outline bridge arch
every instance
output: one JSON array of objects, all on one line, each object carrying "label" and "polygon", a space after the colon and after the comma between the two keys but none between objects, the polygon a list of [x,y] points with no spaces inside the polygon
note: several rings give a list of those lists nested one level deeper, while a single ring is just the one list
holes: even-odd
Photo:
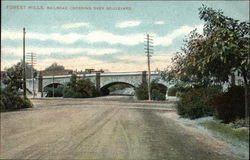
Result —
[{"label": "bridge arch", "polygon": [[62,95],[62,93],[59,93],[56,89],[60,86],[64,86],[64,84],[60,83],[49,83],[51,84],[47,84],[47,85],[43,87],[43,91],[48,93],[47,94],[46,96],[49,97],[53,96],[53,92],[53,88],[54,88],[54,92],[56,92],[56,96],[55,94],[54,96],[59,97],[63,96]]},{"label": "bridge arch", "polygon": [[151,87],[151,90],[156,89],[158,90],[165,95],[166,95],[168,89],[167,85],[162,83],[156,82],[154,82]]},{"label": "bridge arch", "polygon": [[116,81],[115,82],[111,82],[101,87],[100,90],[102,95],[108,95],[110,92],[109,88],[115,85],[121,84],[129,86],[125,88],[132,87],[130,88],[134,88],[136,87],[132,84],[126,82]]}]

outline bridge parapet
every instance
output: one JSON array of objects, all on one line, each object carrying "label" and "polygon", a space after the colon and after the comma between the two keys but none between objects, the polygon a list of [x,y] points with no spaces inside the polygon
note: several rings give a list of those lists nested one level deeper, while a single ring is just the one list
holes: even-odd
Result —
[{"label": "bridge parapet", "polygon": [[[136,87],[143,82],[147,80],[147,73],[149,72],[143,71],[137,71],[135,72],[108,72],[102,73],[82,74],[77,74],[77,77],[87,78],[95,84],[97,89],[100,90],[104,87],[108,85],[110,85],[118,83],[124,83],[129,84],[135,87]],[[40,82],[41,83],[37,82],[34,84],[39,85],[43,88],[49,85],[54,83],[58,83],[64,85],[68,82],[70,81],[71,76],[70,74],[66,74],[64,75],[48,75],[40,77]],[[152,71],[151,74],[151,80],[159,79],[158,83],[159,83],[166,86],[171,85],[165,81],[161,79],[161,74],[158,72]],[[34,80],[38,82],[38,79]],[[40,87],[35,87],[38,88]]]}]

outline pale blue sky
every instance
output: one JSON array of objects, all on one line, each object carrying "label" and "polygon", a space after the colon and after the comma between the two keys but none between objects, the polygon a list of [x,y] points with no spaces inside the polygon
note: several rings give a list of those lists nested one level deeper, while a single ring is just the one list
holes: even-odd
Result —
[{"label": "pale blue sky", "polygon": [[[155,52],[152,58],[152,69],[163,69],[170,65],[170,60],[174,52],[178,50],[183,43],[183,40],[188,33],[195,28],[201,31],[203,22],[199,19],[198,8],[204,4],[215,9],[221,9],[225,15],[243,21],[249,21],[249,1],[206,1],[202,2],[198,1],[155,1],[139,1],[135,2],[129,1],[121,1],[117,2],[111,1],[107,2],[97,1],[84,1],[86,2],[76,1],[72,2],[66,1],[49,1],[45,2],[37,1],[14,2],[2,1],[2,24],[1,28],[2,38],[2,67],[8,67],[18,61],[22,58],[22,28],[25,27],[27,32],[26,37],[26,44],[27,52],[35,52],[38,58],[37,69],[43,69],[52,63],[56,62],[64,65],[68,68],[82,70],[86,68],[107,69],[110,71],[127,71],[146,70],[146,58],[143,43],[145,34],[150,33],[154,36],[155,46],[154,48]],[[132,10],[94,10],[94,7],[128,7]],[[71,7],[91,7],[93,10],[80,10],[76,9],[72,10]],[[57,6],[62,7],[68,7],[67,10],[57,9],[47,9],[48,6],[53,7]],[[14,6],[25,6],[25,9],[9,9]],[[29,6],[43,7],[45,9],[28,9]]]}]

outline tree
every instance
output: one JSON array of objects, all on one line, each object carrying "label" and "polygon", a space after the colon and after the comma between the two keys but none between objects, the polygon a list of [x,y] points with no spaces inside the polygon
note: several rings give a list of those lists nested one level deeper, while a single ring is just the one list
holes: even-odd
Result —
[{"label": "tree", "polygon": [[[11,67],[6,69],[6,77],[7,78],[3,79],[3,83],[7,85],[7,89],[8,89],[13,92],[17,92],[18,90],[18,89],[22,88],[23,82],[23,62],[21,61]],[[30,73],[31,69],[32,66],[28,65],[28,63],[25,64],[26,72],[25,71],[26,78],[32,78],[31,71]],[[33,71],[36,73],[37,72],[33,67]]]},{"label": "tree", "polygon": [[244,80],[245,92],[245,103],[246,119],[248,116],[248,104],[247,97],[249,96],[247,92],[247,88],[249,87],[250,76],[249,72],[250,68],[249,63],[249,40],[250,22],[240,22],[231,18],[224,16],[222,11],[219,10],[217,11],[203,5],[199,10],[199,15],[201,20],[204,20],[205,24],[204,25],[203,34],[198,34],[195,30],[191,32],[182,49],[181,52],[177,53],[173,59],[173,65],[172,69],[168,74],[171,79],[175,78],[179,80],[186,81],[192,84],[207,85],[216,83],[221,82],[221,83],[229,81],[229,76],[237,72],[242,76]]},{"label": "tree", "polygon": [[[6,70],[6,75],[4,79],[3,78],[3,83],[7,85],[8,86],[4,89],[1,88],[1,92],[0,99],[1,99],[0,106],[0,111],[15,110],[15,109],[28,108],[33,106],[33,105],[27,97],[22,97],[18,95],[18,90],[22,88],[23,88],[23,64],[22,62],[18,62],[18,63],[11,67],[7,69]],[[26,63],[26,68],[27,70],[28,66]],[[27,78],[27,73],[26,76]]]},{"label": "tree", "polygon": [[64,97],[81,98],[88,97],[92,97],[96,96],[97,92],[96,93],[95,85],[88,79],[78,79],[77,76],[78,75],[72,74],[71,79],[70,77],[70,82],[64,87],[63,91],[63,95]]},{"label": "tree", "polygon": [[18,62],[17,64],[7,69],[6,70],[6,76],[3,80],[3,83],[7,85],[6,89],[11,92],[13,92],[17,93],[20,88],[24,88],[22,87],[23,83],[23,75],[22,62]]},{"label": "tree", "polygon": [[44,71],[65,71],[65,67],[62,65],[58,65],[56,62],[54,63],[50,66],[45,69]]},{"label": "tree", "polygon": [[201,67],[199,70],[203,72],[209,72],[211,76],[217,77],[220,81],[228,81],[228,77],[236,71],[238,71],[243,78],[245,85],[248,85],[250,79],[248,74],[249,68],[248,56],[250,47],[249,46],[249,40],[250,22],[240,22],[231,18],[224,16],[222,11],[216,11],[211,8],[204,6],[199,9],[200,19],[205,20],[203,40],[204,44],[200,48],[200,52],[204,53],[204,60],[200,62]]},{"label": "tree", "polygon": [[76,91],[78,92],[87,94],[87,96],[91,97],[95,96],[96,92],[95,90],[95,86],[93,82],[92,82],[88,79],[80,79],[76,81]]}]

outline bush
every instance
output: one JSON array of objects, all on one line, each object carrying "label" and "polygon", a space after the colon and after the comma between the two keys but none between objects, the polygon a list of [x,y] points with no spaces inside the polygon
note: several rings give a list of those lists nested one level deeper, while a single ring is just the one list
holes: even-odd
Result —
[{"label": "bush", "polygon": [[181,97],[182,93],[182,92],[177,91],[176,93],[176,97]]},{"label": "bush", "polygon": [[172,87],[170,88],[169,88],[168,92],[168,96],[176,96],[177,91],[177,87]]},{"label": "bush", "polygon": [[[152,100],[165,100],[166,88],[163,88],[158,84],[154,81],[152,81],[151,86]],[[142,100],[148,100],[148,84],[144,82],[145,83],[140,84],[139,86],[135,88],[135,94],[137,98],[137,99]]]},{"label": "bush", "polygon": [[33,105],[29,99],[28,98],[24,98],[20,96],[15,93],[6,91],[1,91],[1,96],[0,94],[1,100],[1,106],[0,110],[3,111],[8,111],[20,109],[25,108],[29,108],[33,107]]},{"label": "bush", "polygon": [[[94,97],[99,95],[100,94],[96,91],[94,83],[92,82],[88,79],[77,79],[77,76],[74,74],[73,74],[70,79],[70,82],[63,88],[62,93],[63,97],[66,98],[81,98]],[[61,89],[62,88],[58,88],[60,92]]]},{"label": "bush", "polygon": [[94,83],[92,82],[88,79],[78,79],[76,82],[76,86],[75,91],[80,93],[86,97],[94,97],[96,93],[96,91]]},{"label": "bush", "polygon": [[152,100],[165,100],[166,99],[165,95],[158,90],[157,89],[153,89],[152,92]]},{"label": "bush", "polygon": [[148,98],[148,90],[147,83],[143,83],[141,84],[137,87],[135,89],[135,94],[137,98],[137,99],[142,100],[147,100]]},{"label": "bush", "polygon": [[215,116],[219,119],[223,120],[223,122],[227,123],[235,120],[238,118],[244,118],[245,114],[245,110],[244,105],[245,105],[244,100],[244,88],[239,86],[235,86],[230,88],[229,89],[226,93],[222,93],[218,95],[213,97],[210,99],[209,104],[213,105],[215,108],[216,112]]},{"label": "bush", "polygon": [[212,96],[216,95],[221,92],[220,91],[221,89],[217,87],[210,87],[206,88],[198,88],[188,89],[190,90],[186,92],[182,92],[182,93],[180,96],[180,101],[178,101],[177,106],[177,108],[178,114],[184,117],[192,119],[198,118],[206,116],[210,116],[213,115],[214,111],[213,107],[209,106],[207,102]]},{"label": "bush", "polygon": [[68,86],[65,86],[63,89],[63,97],[66,98],[83,98],[87,97],[87,95],[83,93],[75,91],[74,89]]}]

